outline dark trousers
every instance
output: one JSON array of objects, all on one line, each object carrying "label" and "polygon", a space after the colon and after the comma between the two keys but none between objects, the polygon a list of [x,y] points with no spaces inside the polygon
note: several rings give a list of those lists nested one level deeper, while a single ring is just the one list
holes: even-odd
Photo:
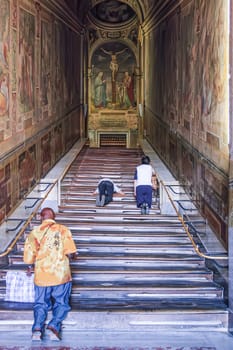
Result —
[{"label": "dark trousers", "polygon": [[146,185],[140,185],[136,187],[136,197],[137,205],[138,209],[143,203],[147,203],[149,207],[150,208],[151,208],[152,202],[152,186]]},{"label": "dark trousers", "polygon": [[113,199],[114,187],[112,182],[108,181],[101,181],[98,186],[100,198],[101,201],[102,195],[105,195],[105,203],[103,204],[107,204],[110,203]]}]

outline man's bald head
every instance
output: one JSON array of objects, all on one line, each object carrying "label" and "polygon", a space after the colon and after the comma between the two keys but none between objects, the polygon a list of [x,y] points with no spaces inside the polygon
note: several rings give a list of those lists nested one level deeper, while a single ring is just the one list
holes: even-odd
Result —
[{"label": "man's bald head", "polygon": [[47,208],[43,208],[40,214],[41,215],[41,219],[44,220],[49,219],[53,219],[54,221],[55,217],[55,213],[54,213],[53,209],[46,207]]}]

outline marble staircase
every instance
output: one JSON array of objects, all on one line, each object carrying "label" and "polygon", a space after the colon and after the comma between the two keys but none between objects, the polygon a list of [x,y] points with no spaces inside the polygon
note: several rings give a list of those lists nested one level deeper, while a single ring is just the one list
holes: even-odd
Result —
[{"label": "marble staircase", "polygon": [[[174,329],[187,328],[199,330],[211,329],[226,330],[228,318],[227,306],[224,299],[224,287],[216,282],[214,273],[206,264],[206,260],[197,254],[177,216],[161,214],[159,197],[155,194],[149,215],[142,215],[136,206],[133,194],[133,176],[135,167],[139,164],[142,153],[141,149],[107,148],[93,149],[84,147],[70,167],[61,184],[61,200],[56,218],[58,222],[67,225],[71,230],[78,249],[77,258],[71,262],[73,281],[71,300],[72,309],[64,323],[64,330],[130,330],[143,331],[170,327]],[[0,329],[7,329],[6,320],[15,327],[29,327],[32,322],[32,303],[4,302],[6,272],[10,269],[20,270],[25,269],[22,258],[24,240],[29,231],[29,227],[8,257],[9,264],[0,268]],[[125,193],[123,197],[115,195],[113,202],[103,207],[96,207],[96,199],[93,193],[101,176],[112,178]],[[38,221],[34,218],[32,225],[37,225]]]}]

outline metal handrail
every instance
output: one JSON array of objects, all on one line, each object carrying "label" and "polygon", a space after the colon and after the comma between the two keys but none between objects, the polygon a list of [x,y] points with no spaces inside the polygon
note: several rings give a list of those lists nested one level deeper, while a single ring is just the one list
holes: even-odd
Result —
[{"label": "metal handrail", "polygon": [[[45,200],[56,185],[58,183],[63,179],[71,165],[72,164],[68,164],[62,172],[60,177],[53,182],[55,183],[50,183],[51,185],[51,187],[46,195],[42,198],[41,199],[40,197],[41,201],[35,208],[29,216],[25,223],[18,233],[16,235],[12,241],[6,249],[1,253],[0,254],[0,258],[6,256],[14,247],[18,240],[23,234],[26,228],[31,222],[31,221],[35,215],[36,215],[38,210],[44,201]],[[49,184],[47,183],[46,183],[47,185]],[[27,198],[30,199],[30,198],[31,197]]]},{"label": "metal handrail", "polygon": [[216,255],[216,256],[211,255],[207,255],[203,253],[199,250],[199,247],[195,242],[192,236],[187,227],[183,218],[180,214],[175,204],[174,205],[174,201],[171,197],[163,181],[161,180],[160,182],[165,190],[170,201],[176,213],[178,218],[182,224],[183,227],[192,244],[194,248],[194,249],[199,256],[203,258],[217,260],[219,259],[224,260],[228,260],[228,257],[226,256],[220,256]]},{"label": "metal handrail", "polygon": [[188,199],[186,200],[175,200],[173,201],[177,202],[180,207],[185,211],[194,211],[196,210],[197,212],[197,208],[189,208],[185,207],[182,203],[181,205],[181,202],[185,203],[186,202],[191,203],[189,202],[193,203],[194,202]]},{"label": "metal handrail", "polygon": [[48,182],[39,182],[38,185],[46,185],[44,189],[40,189],[38,188],[37,192],[44,192],[48,189],[51,184],[51,182],[46,183]]},{"label": "metal handrail", "polygon": [[170,188],[171,191],[175,194],[181,195],[186,194],[184,190],[184,192],[179,192],[175,191],[174,187],[180,187],[180,185],[165,185]]},{"label": "metal handrail", "polygon": [[56,180],[52,185],[50,191],[46,194],[44,198],[40,198],[41,200],[40,202],[31,213],[28,218],[25,222],[21,229],[19,231],[14,238],[7,248],[1,253],[0,254],[0,258],[5,256],[10,253],[10,252],[14,247],[18,240],[19,239],[20,239],[28,225],[32,222],[31,221],[36,214],[39,208],[44,201],[48,196],[51,191],[55,186],[59,180]]},{"label": "metal handrail", "polygon": [[18,225],[14,226],[16,227],[10,228],[8,228],[7,227],[6,232],[9,232],[17,230],[25,221],[25,219],[21,219],[15,218],[15,219],[13,218],[9,218],[11,219],[7,219],[6,222],[9,221],[19,221]]},{"label": "metal handrail", "polygon": [[44,198],[39,197],[41,198],[35,197],[29,197],[25,199],[28,200],[34,200],[33,204],[31,205],[25,205],[25,210],[28,209],[30,209],[34,207],[37,203],[43,199]]}]

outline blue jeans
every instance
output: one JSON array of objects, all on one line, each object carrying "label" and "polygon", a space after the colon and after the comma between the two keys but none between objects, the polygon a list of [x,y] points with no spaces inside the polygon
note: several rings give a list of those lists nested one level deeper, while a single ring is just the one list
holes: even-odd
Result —
[{"label": "blue jeans", "polygon": [[59,333],[61,329],[61,324],[67,315],[68,312],[71,308],[69,304],[69,300],[72,286],[72,282],[67,282],[67,283],[55,286],[43,287],[35,285],[35,294],[34,315],[34,322],[32,327],[32,331],[39,330],[43,331],[45,322],[47,317],[48,311],[52,310],[52,318],[47,327],[52,327]]}]

